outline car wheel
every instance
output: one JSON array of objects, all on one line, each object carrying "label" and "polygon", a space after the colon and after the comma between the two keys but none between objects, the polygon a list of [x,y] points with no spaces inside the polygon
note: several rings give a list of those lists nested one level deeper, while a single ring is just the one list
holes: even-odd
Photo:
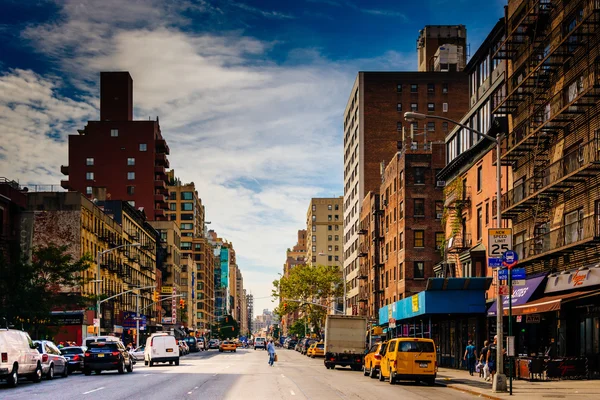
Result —
[{"label": "car wheel", "polygon": [[64,378],[67,378],[69,374],[69,369],[67,365],[64,365],[63,372],[61,376]]},{"label": "car wheel", "polygon": [[236,352],[236,349],[234,349],[233,352]]},{"label": "car wheel", "polygon": [[392,371],[390,368],[389,381],[390,385],[393,385],[395,383],[395,379]]},{"label": "car wheel", "polygon": [[364,376],[368,376],[369,375],[369,371],[367,369],[365,365],[363,365],[363,374]]},{"label": "car wheel", "polygon": [[133,372],[133,363],[130,359],[130,362],[127,368],[127,372],[129,373]]},{"label": "car wheel", "polygon": [[84,369],[83,372],[85,376],[90,376],[91,374],[91,370],[87,369]]},{"label": "car wheel", "polygon": [[435,378],[433,377],[431,378],[427,378],[427,380],[425,381],[428,386],[434,386],[435,384]]},{"label": "car wheel", "polygon": [[7,378],[7,382],[8,386],[9,387],[13,388],[17,386],[18,382],[18,366],[16,365],[14,366],[13,367],[12,371],[10,374]]},{"label": "car wheel", "polygon": [[118,368],[118,373],[120,374],[124,374],[125,370],[125,368],[124,361],[120,361]]},{"label": "car wheel", "polygon": [[378,377],[379,381],[383,382],[385,379],[382,373],[381,369],[380,368],[378,375]]},{"label": "car wheel", "polygon": [[175,361],[175,366],[179,366],[179,359],[178,359],[176,360]]},{"label": "car wheel", "polygon": [[31,379],[34,383],[38,383],[41,382],[42,376],[42,368],[40,364],[38,364],[35,371],[34,372]]},{"label": "car wheel", "polygon": [[373,379],[377,378],[377,370],[375,370],[371,365],[371,368],[369,372],[369,376],[372,380]]},{"label": "car wheel", "polygon": [[169,361],[169,365],[173,365],[173,361]]},{"label": "car wheel", "polygon": [[52,380],[54,377],[54,366],[55,365],[51,364],[48,371],[46,375],[46,379],[48,380]]}]

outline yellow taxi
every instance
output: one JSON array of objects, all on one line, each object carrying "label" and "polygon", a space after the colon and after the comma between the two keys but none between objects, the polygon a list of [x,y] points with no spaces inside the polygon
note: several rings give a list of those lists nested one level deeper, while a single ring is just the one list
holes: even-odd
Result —
[{"label": "yellow taxi", "polygon": [[435,383],[437,368],[436,348],[433,339],[417,338],[398,338],[388,341],[387,346],[381,354],[382,358],[380,364],[379,380],[383,381],[388,378],[390,384],[394,384],[397,380],[412,380],[417,382],[423,381],[432,387]]},{"label": "yellow taxi", "polygon": [[322,342],[314,342],[309,348],[307,352],[307,355],[312,358],[319,357],[324,357],[324,343]]},{"label": "yellow taxi", "polygon": [[222,341],[219,347],[219,352],[229,351],[236,352],[237,347],[235,343],[231,341]]},{"label": "yellow taxi", "polygon": [[369,348],[367,353],[365,355],[363,362],[363,370],[364,376],[369,376],[372,378],[377,378],[380,368],[380,363],[382,358],[381,353],[384,352],[387,346],[387,342],[381,342],[375,344]]}]

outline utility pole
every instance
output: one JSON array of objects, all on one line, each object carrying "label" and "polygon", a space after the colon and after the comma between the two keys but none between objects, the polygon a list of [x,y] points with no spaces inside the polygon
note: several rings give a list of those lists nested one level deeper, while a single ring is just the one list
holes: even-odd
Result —
[{"label": "utility pole", "polygon": [[140,318],[139,299],[139,292],[137,292],[136,295],[136,349],[139,348],[139,339],[140,335],[139,326]]}]

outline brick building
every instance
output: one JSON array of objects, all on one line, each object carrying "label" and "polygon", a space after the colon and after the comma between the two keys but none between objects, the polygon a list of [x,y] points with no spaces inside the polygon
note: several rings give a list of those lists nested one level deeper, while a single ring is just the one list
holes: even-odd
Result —
[{"label": "brick building", "polygon": [[0,257],[3,257],[6,262],[10,262],[19,259],[21,251],[20,246],[21,211],[25,208],[27,203],[26,194],[17,182],[4,178],[0,178]]},{"label": "brick building", "polygon": [[382,264],[381,257],[381,243],[383,242],[382,225],[382,220],[383,212],[380,205],[380,197],[378,192],[368,192],[363,200],[361,208],[359,235],[359,245],[360,263],[358,275],[359,283],[359,294],[358,298],[359,306],[359,315],[367,316],[372,321],[376,321],[382,296],[379,272]]},{"label": "brick building", "polygon": [[70,177],[60,182],[63,188],[83,193],[91,199],[101,197],[106,199],[127,201],[136,208],[143,208],[149,220],[164,220],[167,197],[165,168],[169,167],[168,155],[169,148],[161,133],[159,121],[133,121],[133,82],[128,72],[101,72],[100,121],[89,121],[83,130],[78,130],[79,135],[69,135],[69,147],[68,166],[61,166],[61,172]]}]

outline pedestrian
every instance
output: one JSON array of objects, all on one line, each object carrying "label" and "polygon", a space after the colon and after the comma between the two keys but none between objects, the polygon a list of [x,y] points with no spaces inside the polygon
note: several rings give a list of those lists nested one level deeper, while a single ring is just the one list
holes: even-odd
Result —
[{"label": "pedestrian", "polygon": [[481,349],[480,356],[479,360],[482,365],[479,372],[480,376],[481,377],[486,380],[487,380],[487,376],[489,375],[489,369],[487,365],[487,359],[488,347],[489,343],[488,340],[484,340],[484,347]]},{"label": "pedestrian", "polygon": [[493,381],[494,376],[496,372],[497,340],[497,336],[494,336],[494,340],[493,344],[488,347],[488,351],[486,359],[487,365],[489,369],[490,376],[488,376],[486,380],[491,381]]},{"label": "pedestrian", "polygon": [[473,376],[475,368],[475,366],[477,355],[476,348],[473,344],[473,340],[468,340],[468,344],[466,348],[464,356],[464,360],[466,361],[467,367],[468,370],[470,375]]},{"label": "pedestrian", "polygon": [[275,359],[275,349],[272,338],[267,345],[267,349],[269,356],[269,365],[272,366],[273,366]]}]

